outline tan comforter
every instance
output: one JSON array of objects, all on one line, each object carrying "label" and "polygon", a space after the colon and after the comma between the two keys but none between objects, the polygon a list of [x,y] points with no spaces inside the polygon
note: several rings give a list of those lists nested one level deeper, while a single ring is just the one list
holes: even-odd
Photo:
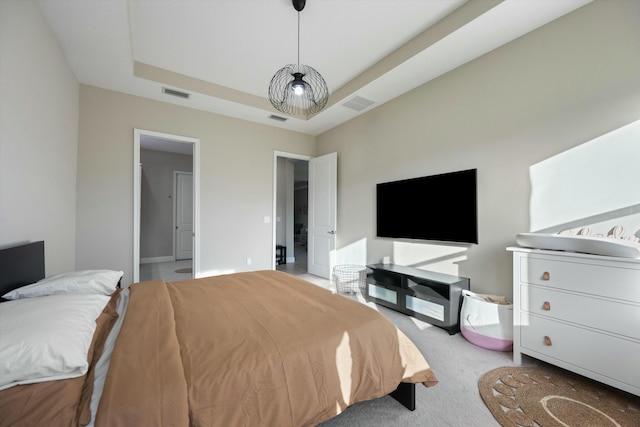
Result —
[{"label": "tan comforter", "polygon": [[259,271],[169,283],[158,281],[138,283],[132,286],[130,301],[112,359],[96,421],[97,426],[295,426],[314,425],[338,414],[353,403],[382,396],[393,391],[401,381],[435,385],[437,381],[427,362],[411,341],[383,316],[370,308],[287,274],[276,271]]}]

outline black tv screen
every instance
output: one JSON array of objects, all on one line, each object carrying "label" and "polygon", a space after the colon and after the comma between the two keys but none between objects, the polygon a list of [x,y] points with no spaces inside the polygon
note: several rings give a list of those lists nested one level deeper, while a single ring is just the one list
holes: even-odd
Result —
[{"label": "black tv screen", "polygon": [[466,170],[378,184],[376,193],[377,227],[377,236],[381,237],[441,241],[445,242],[478,243],[477,210],[477,169]]}]

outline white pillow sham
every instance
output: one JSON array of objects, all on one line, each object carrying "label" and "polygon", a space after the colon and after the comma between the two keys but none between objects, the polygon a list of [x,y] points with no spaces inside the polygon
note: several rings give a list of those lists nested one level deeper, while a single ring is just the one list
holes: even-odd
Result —
[{"label": "white pillow sham", "polygon": [[59,274],[42,279],[36,283],[19,288],[9,292],[2,296],[5,299],[12,300],[62,294],[94,294],[109,295],[113,293],[123,275],[123,271],[105,270],[82,270],[72,272]]},{"label": "white pillow sham", "polygon": [[0,391],[21,384],[28,384],[83,376],[89,368],[88,352],[96,326],[96,320],[111,298],[104,295],[57,295],[48,297],[25,299],[0,303]]}]

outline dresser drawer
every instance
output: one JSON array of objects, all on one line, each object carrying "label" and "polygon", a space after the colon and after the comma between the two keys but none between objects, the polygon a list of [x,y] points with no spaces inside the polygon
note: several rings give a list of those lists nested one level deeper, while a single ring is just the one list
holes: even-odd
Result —
[{"label": "dresser drawer", "polygon": [[625,301],[640,303],[640,269],[611,266],[564,261],[557,261],[532,257],[522,257],[520,261],[520,281],[524,283],[533,284],[595,295],[600,295]]},{"label": "dresser drawer", "polygon": [[[636,387],[640,387],[640,371],[638,365],[640,358],[640,343],[619,338],[532,315],[528,313],[520,313],[520,343],[523,352],[527,353],[528,349],[546,356],[618,381]],[[545,337],[549,337],[551,345],[545,344]]]},{"label": "dresser drawer", "polygon": [[520,284],[520,309],[537,315],[566,321],[622,335],[640,340],[640,305],[618,302],[595,297],[559,291],[542,287]]}]

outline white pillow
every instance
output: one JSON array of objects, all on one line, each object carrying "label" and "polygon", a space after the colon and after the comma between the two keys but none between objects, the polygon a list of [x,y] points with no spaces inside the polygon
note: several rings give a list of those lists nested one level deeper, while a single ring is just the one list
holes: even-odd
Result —
[{"label": "white pillow", "polygon": [[115,290],[118,283],[123,275],[123,271],[103,270],[83,270],[79,271],[64,273],[42,279],[36,283],[16,289],[2,296],[4,298],[8,300],[63,294],[92,294],[111,295]]},{"label": "white pillow", "polygon": [[111,297],[103,295],[57,295],[46,297],[4,302],[0,304],[0,390],[19,385],[83,376],[89,368],[88,352],[96,326],[96,320],[104,309]]}]

